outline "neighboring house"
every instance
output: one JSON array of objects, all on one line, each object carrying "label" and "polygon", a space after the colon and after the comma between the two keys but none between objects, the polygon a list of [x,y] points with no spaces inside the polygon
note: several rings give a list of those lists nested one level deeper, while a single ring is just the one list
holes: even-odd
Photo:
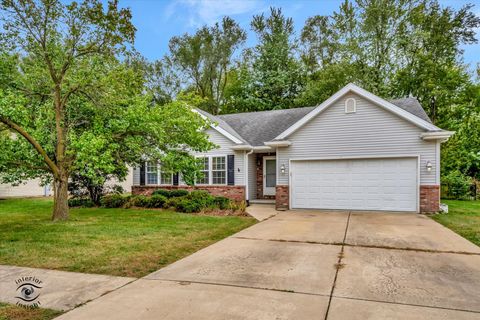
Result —
[{"label": "neighboring house", "polygon": [[[0,184],[0,198],[21,197],[30,197],[49,196],[53,196],[53,191],[50,185],[44,186],[40,186],[40,179],[33,179],[20,184],[17,186],[13,186],[10,184]],[[125,191],[130,191],[131,187],[131,182],[133,179],[133,169],[129,168],[128,174],[125,180],[121,182],[116,179],[111,179],[105,184],[111,186],[118,185],[122,186]]]},{"label": "neighboring house", "polygon": [[[278,209],[299,208],[357,210],[377,210],[423,212],[434,212],[439,210],[440,160],[440,143],[446,141],[453,133],[434,126],[416,99],[410,98],[388,101],[376,96],[357,86],[349,84],[320,105],[313,107],[214,116],[202,111],[198,112],[217,123],[208,130],[210,140],[220,147],[198,156],[205,157],[204,175],[194,188],[207,190],[216,195],[224,195],[236,200],[274,199]],[[148,194],[158,188],[185,188],[180,176],[163,173],[154,162],[134,170],[132,193],[137,194]]]},{"label": "neighboring house", "polygon": [[33,179],[25,182],[16,186],[13,186],[9,184],[0,184],[0,198],[19,197],[31,197],[48,196],[52,195],[52,191],[50,186],[40,186],[40,179]]}]

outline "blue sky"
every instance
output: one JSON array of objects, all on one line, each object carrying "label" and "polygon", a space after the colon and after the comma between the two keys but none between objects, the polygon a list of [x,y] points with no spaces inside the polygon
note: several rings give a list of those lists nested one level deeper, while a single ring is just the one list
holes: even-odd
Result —
[{"label": "blue sky", "polygon": [[[293,18],[298,32],[308,17],[319,14],[324,15],[332,14],[339,6],[342,1],[338,0],[302,0],[279,0],[275,1],[271,0],[174,0],[170,1],[162,0],[120,0],[121,6],[128,7],[132,9],[134,23],[137,29],[135,48],[149,60],[160,59],[168,50],[168,42],[171,37],[186,33],[193,33],[199,27],[205,24],[209,25],[221,20],[223,16],[228,15],[235,19],[243,28],[249,32],[247,46],[254,44],[256,39],[250,30],[249,24],[252,16],[264,12],[268,14],[270,6],[281,7],[285,15]],[[475,65],[480,61],[480,44],[465,46],[465,62]],[[480,16],[480,0],[443,0],[442,4],[458,8],[467,3],[477,3],[474,11]],[[480,37],[480,29],[477,33]]]}]

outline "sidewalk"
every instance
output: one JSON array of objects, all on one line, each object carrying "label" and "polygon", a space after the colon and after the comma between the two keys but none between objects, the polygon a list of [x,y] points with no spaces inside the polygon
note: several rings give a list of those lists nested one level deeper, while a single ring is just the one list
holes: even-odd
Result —
[{"label": "sidewalk", "polygon": [[65,311],[99,297],[109,292],[119,288],[137,279],[134,278],[120,277],[103,275],[69,272],[13,266],[0,265],[0,302],[15,304],[23,301],[17,296],[22,296],[21,292],[22,288],[32,288],[28,283],[34,284],[34,292],[29,296],[32,298],[39,296],[32,301],[23,303],[30,304],[38,303],[39,307]]}]

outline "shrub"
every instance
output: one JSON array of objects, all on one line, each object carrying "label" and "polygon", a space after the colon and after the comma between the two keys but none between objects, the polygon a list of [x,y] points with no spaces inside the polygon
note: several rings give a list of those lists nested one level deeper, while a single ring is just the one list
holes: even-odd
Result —
[{"label": "shrub", "polygon": [[170,198],[171,196],[171,192],[170,190],[162,189],[158,189],[154,191],[153,190],[152,196],[156,195],[160,195],[166,197],[166,198]]},{"label": "shrub", "polygon": [[215,206],[215,202],[214,200],[215,198],[206,191],[202,190],[196,190],[194,191],[193,191],[187,196],[186,197],[191,200],[197,201],[202,207],[202,208],[206,208]]},{"label": "shrub", "polygon": [[194,199],[189,199],[186,197],[179,197],[176,199],[180,199],[177,203],[176,209],[179,211],[187,213],[195,213],[199,212],[203,209],[205,208],[201,203]]},{"label": "shrub", "polygon": [[70,198],[72,199],[68,199],[68,206],[71,207],[94,207],[95,205],[93,201],[91,199],[87,198]]},{"label": "shrub", "polygon": [[189,194],[189,191],[184,189],[178,189],[176,190],[171,190],[170,193],[170,197],[181,197],[185,196]]},{"label": "shrub", "polygon": [[139,196],[135,196],[131,199],[131,203],[133,206],[140,207],[148,207],[150,204],[150,198],[146,196],[142,195],[137,195]]},{"label": "shrub", "polygon": [[455,199],[468,199],[471,195],[470,191],[471,179],[458,171],[452,171],[447,175],[443,177],[442,182],[443,185],[446,185],[447,189],[447,197]]},{"label": "shrub", "polygon": [[112,195],[107,195],[102,197],[101,200],[101,204],[103,207],[110,208],[118,208],[122,207],[126,204],[129,199],[130,198],[117,194],[110,194]]},{"label": "shrub", "polygon": [[230,208],[231,206],[231,200],[227,198],[222,196],[217,196],[219,197],[215,197],[214,200],[215,206],[222,210],[225,210]]},{"label": "shrub", "polygon": [[147,207],[152,208],[163,208],[164,205],[167,199],[165,196],[157,194],[158,195],[152,195],[149,200],[147,206]]},{"label": "shrub", "polygon": [[171,208],[178,210],[176,209],[180,206],[179,205],[178,203],[183,200],[183,197],[176,197],[174,198],[170,198],[166,200],[164,204],[164,208],[168,209]]}]

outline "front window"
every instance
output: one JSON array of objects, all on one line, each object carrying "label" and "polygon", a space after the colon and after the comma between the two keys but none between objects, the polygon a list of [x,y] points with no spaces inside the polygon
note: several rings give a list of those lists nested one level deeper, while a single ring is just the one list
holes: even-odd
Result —
[{"label": "front window", "polygon": [[222,156],[223,157],[212,157],[212,184],[226,184],[226,158]]},{"label": "front window", "polygon": [[158,167],[156,162],[147,162],[146,169],[147,180],[147,184],[155,185],[158,184]]},{"label": "front window", "polygon": [[200,171],[200,176],[196,181],[197,184],[209,184],[209,159],[208,157],[204,157],[202,167]]},{"label": "front window", "polygon": [[161,171],[160,176],[160,184],[165,185],[171,185],[172,183],[172,173],[165,172]]}]

